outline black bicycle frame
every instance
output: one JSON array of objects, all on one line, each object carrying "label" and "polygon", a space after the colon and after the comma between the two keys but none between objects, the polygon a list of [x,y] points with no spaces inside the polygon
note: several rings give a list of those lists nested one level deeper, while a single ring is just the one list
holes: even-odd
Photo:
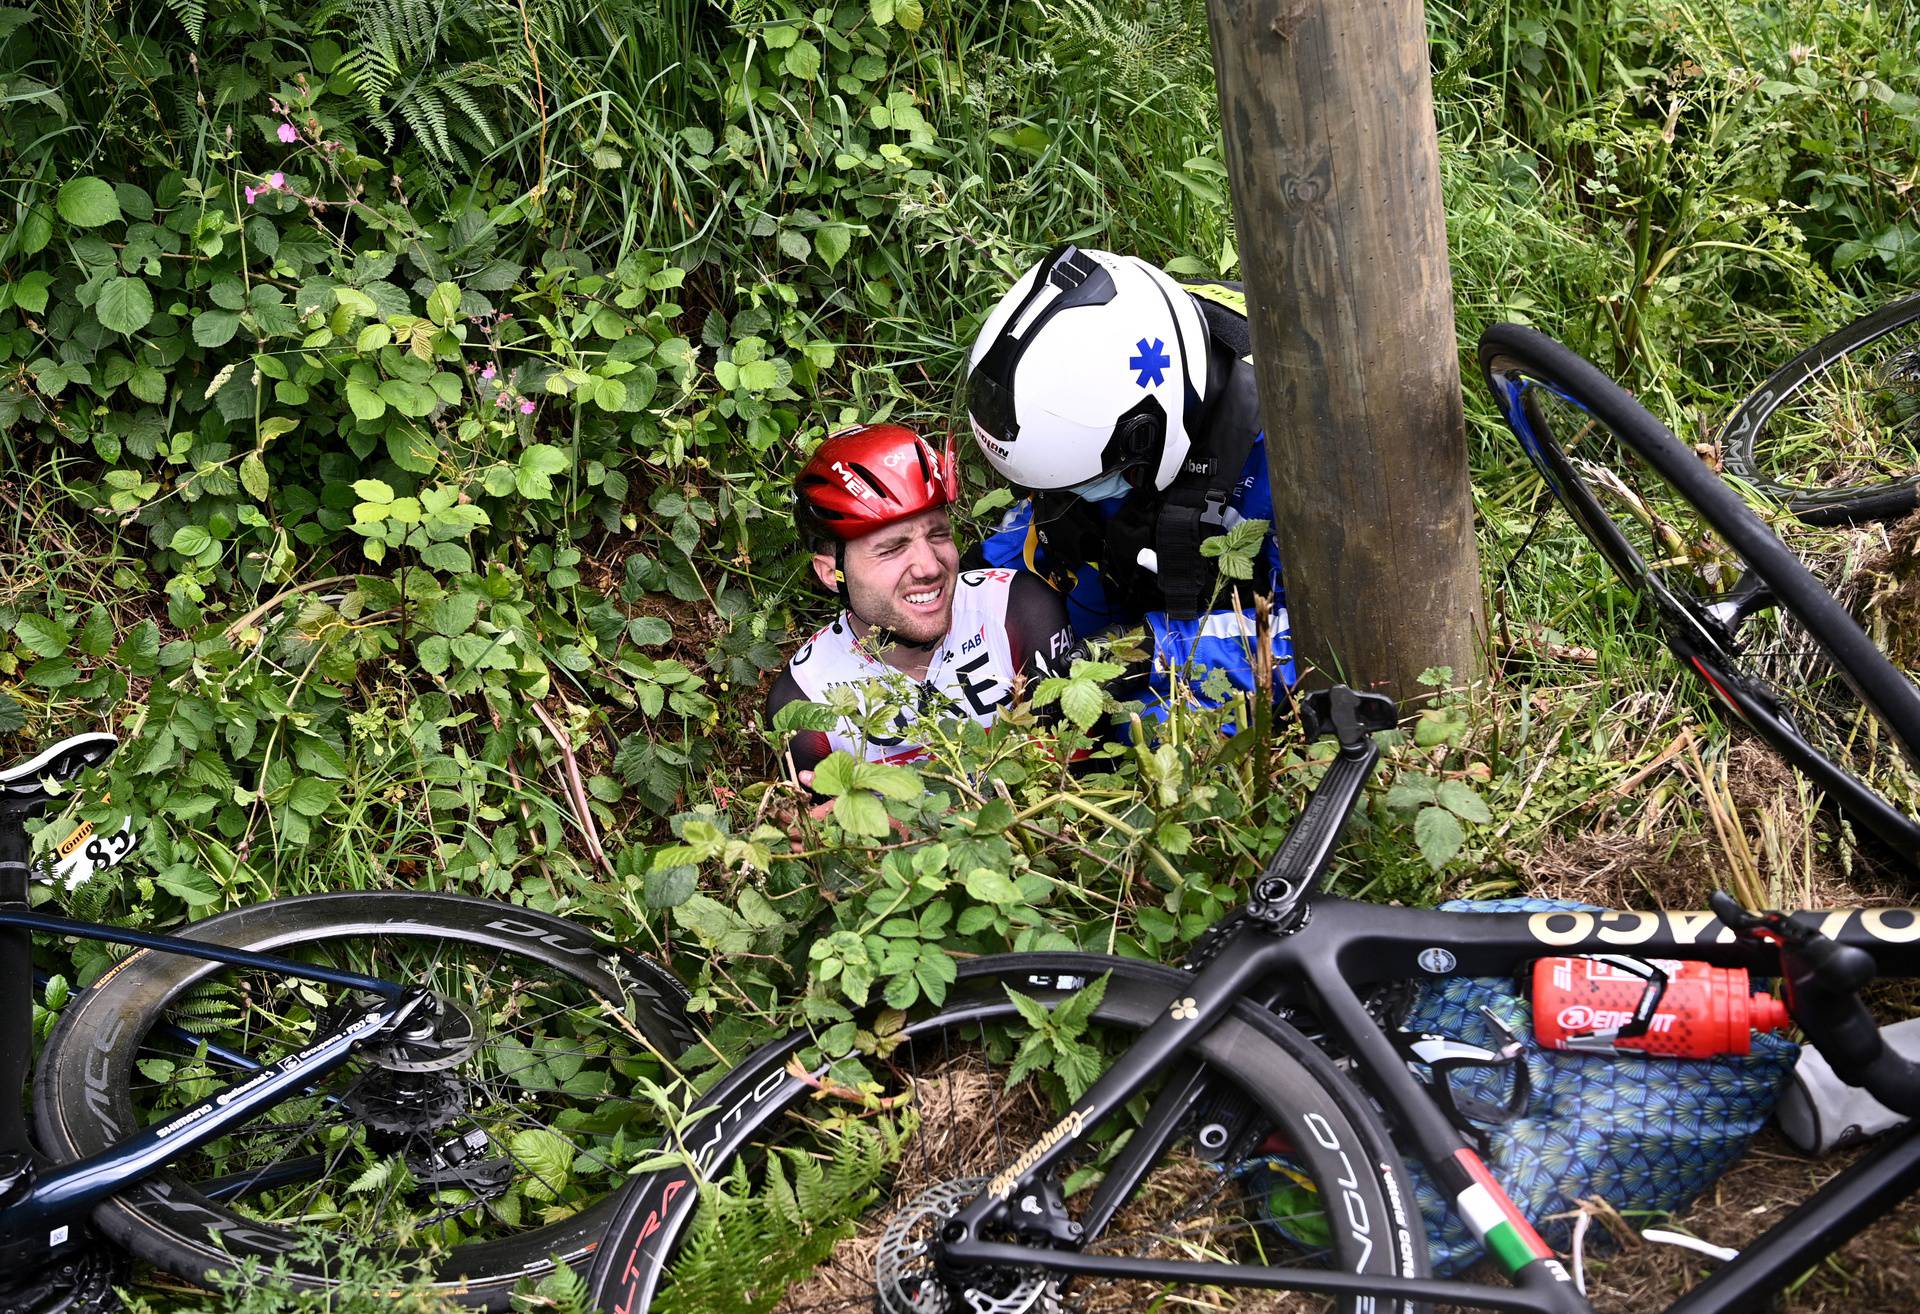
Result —
[{"label": "black bicycle frame", "polygon": [[[1371,1087],[1409,1135],[1447,1195],[1456,1200],[1491,1181],[1464,1135],[1448,1121],[1367,1010],[1358,992],[1381,982],[1456,975],[1513,976],[1525,962],[1549,954],[1610,954],[1693,959],[1772,976],[1780,971],[1772,946],[1738,938],[1711,913],[1623,911],[1461,915],[1320,898],[1311,905],[1310,931],[1283,936],[1249,926],[1225,944],[1166,1015],[1141,1034],[1092,1088],[954,1220],[966,1234],[945,1242],[945,1259],[958,1270],[977,1264],[1038,1268],[1059,1273],[1443,1302],[1487,1309],[1588,1309],[1545,1246],[1521,1223],[1529,1254],[1517,1265],[1505,1257],[1519,1291],[1463,1282],[1387,1278],[1321,1271],[1097,1256],[979,1240],[980,1227],[1035,1181],[1065,1152],[1173,1064],[1246,994],[1277,985],[1282,1008],[1295,1007],[1316,1017],[1352,1056]],[[1707,1287],[1676,1308],[1695,1314],[1733,1309],[1832,1251],[1920,1183],[1920,1127],[1887,1141],[1727,1264]],[[1920,976],[1920,910],[1848,909],[1798,915],[1838,941],[1867,949],[1888,976]],[[1139,1179],[1117,1176],[1117,1164],[1098,1190],[1124,1196]],[[1496,1189],[1495,1203],[1512,1223],[1518,1214]]]},{"label": "black bicycle frame", "polygon": [[[1348,744],[1255,889],[1252,920],[1217,949],[1164,1016],[1147,1028],[1056,1124],[1043,1133],[948,1223],[939,1245],[944,1263],[958,1273],[973,1265],[996,1265],[1116,1278],[1305,1291],[1505,1310],[1591,1311],[1561,1264],[1499,1187],[1461,1131],[1442,1112],[1364,1005],[1358,991],[1387,982],[1456,976],[1513,976],[1530,960],[1554,954],[1616,954],[1704,961],[1773,976],[1782,970],[1776,945],[1740,936],[1708,912],[1552,912],[1472,915],[1387,907],[1329,898],[1310,900],[1336,838],[1379,754],[1371,741]],[[1063,1156],[1162,1073],[1191,1071],[1188,1050],[1249,995],[1312,1014],[1348,1054],[1432,1171],[1435,1181],[1518,1288],[1313,1270],[1101,1256],[984,1240],[984,1233]],[[1802,1270],[1871,1222],[1887,1201],[1920,1185],[1920,1136],[1908,1132],[1857,1166],[1751,1246],[1715,1278],[1726,1300],[1689,1306],[1692,1311],[1732,1310],[1781,1275]],[[1831,939],[1867,950],[1884,975],[1920,976],[1920,912],[1909,908],[1798,913]],[[1103,1216],[1153,1168],[1148,1155],[1125,1156],[1099,1188],[1090,1213]],[[1172,1098],[1191,1102],[1192,1083],[1177,1080]],[[1154,1108],[1147,1116],[1171,1126],[1169,1110]]]},{"label": "black bicycle frame", "polygon": [[72,1226],[100,1202],[287,1098],[307,1090],[368,1043],[400,1025],[430,997],[425,992],[356,973],[185,938],[103,926],[35,912],[26,906],[28,871],[26,839],[17,808],[0,808],[0,947],[6,951],[9,997],[0,1001],[0,1074],[9,1074],[14,1088],[0,1090],[0,1148],[27,1147],[19,1092],[31,1058],[30,936],[34,932],[135,946],[135,953],[108,971],[108,977],[147,952],[174,953],[204,961],[209,972],[219,965],[249,968],[364,992],[378,999],[336,1031],[268,1065],[252,1064],[227,1088],[135,1134],[109,1150],[69,1165],[35,1173],[23,1163],[14,1165],[12,1198],[0,1209],[0,1262],[30,1269],[72,1239]]}]

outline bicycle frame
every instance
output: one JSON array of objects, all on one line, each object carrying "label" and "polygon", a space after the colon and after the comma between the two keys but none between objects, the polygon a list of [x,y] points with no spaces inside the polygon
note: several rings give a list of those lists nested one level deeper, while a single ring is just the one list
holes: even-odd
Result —
[{"label": "bicycle frame", "polygon": [[[1513,976],[1526,961],[1550,954],[1611,954],[1696,959],[1766,975],[1779,972],[1778,954],[1768,945],[1737,939],[1711,912],[1551,912],[1528,914],[1456,914],[1323,899],[1312,902],[1310,924],[1288,936],[1249,926],[1224,944],[1159,1021],[1143,1032],[1076,1104],[956,1217],[944,1258],[958,1271],[975,1264],[1038,1268],[1057,1273],[1441,1302],[1494,1310],[1587,1309],[1563,1269],[1491,1178],[1463,1133],[1447,1120],[1363,1004],[1359,992],[1374,983],[1451,976]],[[1037,1181],[1070,1147],[1182,1056],[1241,999],[1271,989],[1281,1007],[1313,1015],[1356,1060],[1371,1090],[1390,1110],[1457,1209],[1518,1286],[1510,1290],[1468,1282],[1385,1278],[1322,1271],[1095,1256],[976,1239],[983,1222]],[[1920,1182],[1920,1126],[1888,1141],[1820,1192],[1674,1308],[1694,1314],[1732,1309],[1831,1252]],[[1888,975],[1920,975],[1920,910],[1844,909],[1799,915],[1839,941],[1865,948]],[[1100,1211],[1103,1197],[1123,1197],[1153,1165],[1141,1162],[1132,1176],[1107,1175],[1088,1211]],[[1330,1221],[1357,1226],[1329,1206]]]},{"label": "bicycle frame", "polygon": [[[209,972],[221,965],[251,968],[369,993],[379,1000],[332,1033],[268,1065],[255,1065],[224,1089],[143,1130],[126,1129],[126,1138],[111,1150],[59,1168],[36,1172],[28,1161],[18,1161],[0,1193],[0,1264],[33,1269],[73,1239],[73,1228],[95,1205],[297,1093],[345,1063],[356,1051],[400,1026],[431,997],[425,992],[367,976],[185,938],[103,926],[35,912],[26,906],[28,871],[25,834],[16,808],[0,808],[0,942],[15,964],[26,964],[32,932],[135,946],[135,953],[107,972],[109,977],[146,952],[176,953],[204,961]],[[31,1059],[31,971],[9,971],[19,988],[0,1004],[0,1073],[25,1074]],[[27,1141],[19,1095],[0,1090],[0,1145],[25,1147]]]}]

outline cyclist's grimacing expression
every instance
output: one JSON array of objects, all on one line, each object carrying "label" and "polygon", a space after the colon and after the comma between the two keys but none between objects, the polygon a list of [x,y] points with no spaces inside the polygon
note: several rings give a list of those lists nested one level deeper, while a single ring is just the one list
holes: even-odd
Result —
[{"label": "cyclist's grimacing expression", "polygon": [[[930,509],[847,543],[844,556],[847,587],[854,615],[869,625],[889,629],[913,644],[927,644],[944,636],[951,624],[953,592],[959,569],[958,556],[947,511],[942,507]],[[813,561],[823,583],[832,587],[833,556],[818,553]]]}]

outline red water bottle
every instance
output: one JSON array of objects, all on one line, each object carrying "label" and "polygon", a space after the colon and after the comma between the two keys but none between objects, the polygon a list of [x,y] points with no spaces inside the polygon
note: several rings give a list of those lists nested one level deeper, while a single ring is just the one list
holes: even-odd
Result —
[{"label": "red water bottle", "polygon": [[1596,1053],[1637,1052],[1697,1058],[1750,1054],[1752,1031],[1776,1031],[1790,1021],[1784,1004],[1768,993],[1752,992],[1745,968],[1718,968],[1699,961],[1561,957],[1538,960],[1534,966],[1532,996],[1536,1039],[1548,1049]]}]

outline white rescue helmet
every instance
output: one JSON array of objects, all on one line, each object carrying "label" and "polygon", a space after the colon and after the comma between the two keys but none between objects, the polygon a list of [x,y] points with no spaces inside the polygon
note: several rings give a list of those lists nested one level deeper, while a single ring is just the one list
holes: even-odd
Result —
[{"label": "white rescue helmet", "polygon": [[1172,483],[1193,444],[1187,426],[1204,400],[1209,361],[1205,321],[1190,295],[1168,273],[1138,258],[1064,244],[1027,271],[990,313],[970,353],[968,403],[972,432],[988,462],[1014,486],[1034,493],[1070,489],[1128,469],[1135,487],[1148,478],[1161,491]]}]

